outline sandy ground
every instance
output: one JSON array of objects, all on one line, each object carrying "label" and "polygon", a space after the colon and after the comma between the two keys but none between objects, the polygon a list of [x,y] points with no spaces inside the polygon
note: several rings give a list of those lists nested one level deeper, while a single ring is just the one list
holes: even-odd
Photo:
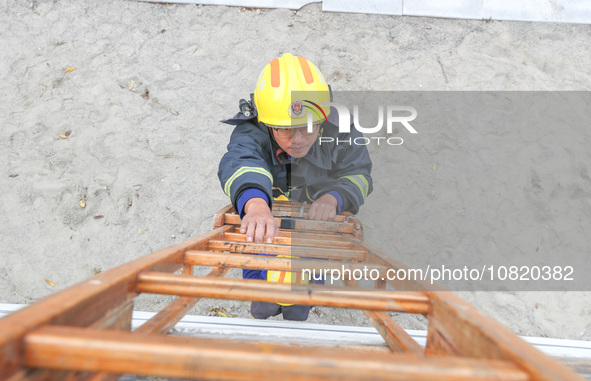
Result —
[{"label": "sandy ground", "polygon": [[[297,10],[245,10],[233,7],[152,4],[129,1],[0,1],[0,189],[2,193],[0,215],[0,301],[4,303],[29,303],[130,260],[210,230],[214,212],[229,202],[220,187],[215,173],[232,129],[217,122],[235,113],[238,99],[248,96],[263,65],[286,51],[307,57],[320,68],[335,90],[591,90],[591,26],[583,25],[475,21],[322,13],[318,3]],[[559,253],[563,248],[589,251],[591,181],[587,174],[589,132],[569,131],[561,144],[577,146],[547,157],[540,169],[534,154],[516,174],[521,191],[536,190],[539,197],[521,207],[532,213],[544,210],[544,196],[561,192],[551,185],[558,180],[565,186],[563,196],[548,201],[554,212],[508,224],[495,225],[500,213],[519,213],[510,205],[504,209],[486,203],[472,185],[506,180],[501,173],[473,170],[467,180],[437,183],[424,181],[425,170],[446,174],[447,159],[463,160],[442,149],[413,168],[395,163],[374,167],[377,175],[390,168],[396,173],[395,181],[376,179],[376,190],[359,216],[368,223],[367,241],[380,249],[402,253],[426,251],[446,253],[473,248],[524,251],[539,240],[550,252]],[[501,292],[497,293],[460,293],[463,297],[519,334],[591,340],[590,293]],[[392,234],[387,241],[374,232],[373,216],[381,207],[380,194],[395,194],[399,212],[391,222]],[[309,321],[336,324],[366,324],[362,315],[316,307]],[[248,305],[237,302],[211,301],[201,304],[194,313],[210,314],[213,307],[223,307],[228,315],[248,317]],[[483,213],[446,213],[459,203],[449,194],[459,194],[462,205],[473,206]],[[164,301],[144,296],[136,308],[156,312]],[[493,218],[480,231],[465,233],[482,215]],[[426,328],[423,320],[406,317],[400,321],[407,328]],[[443,208],[423,208],[422,194],[441,201]],[[430,235],[413,234],[408,226],[428,226]],[[501,152],[519,152],[522,142],[514,141]],[[469,156],[489,155],[460,144]],[[530,144],[543,151],[546,141],[533,139]],[[532,224],[519,240],[519,223]],[[410,197],[402,197],[405,187],[413,189]],[[546,230],[536,235],[531,230],[543,226]],[[574,234],[565,233],[576,223]]]}]

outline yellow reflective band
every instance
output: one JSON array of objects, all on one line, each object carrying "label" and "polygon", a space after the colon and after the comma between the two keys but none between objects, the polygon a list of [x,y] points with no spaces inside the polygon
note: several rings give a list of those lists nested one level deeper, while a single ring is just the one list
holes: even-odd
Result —
[{"label": "yellow reflective band", "polygon": [[367,198],[369,189],[369,184],[366,178],[362,175],[348,175],[350,176],[346,176],[340,177],[347,179],[355,184],[360,190],[362,194],[363,198]]},{"label": "yellow reflective band", "polygon": [[313,202],[314,201],[310,196],[308,192],[308,188],[306,186],[305,191],[306,189],[306,195],[308,199],[308,200]]},{"label": "yellow reflective band", "polygon": [[366,192],[365,197],[367,197],[369,193],[369,183],[364,175],[359,175],[359,176],[363,182],[365,186]]},{"label": "yellow reflective band", "polygon": [[260,167],[240,167],[226,182],[224,187],[224,191],[231,199],[231,194],[230,192],[231,186],[234,180],[240,176],[248,172],[252,172],[261,174],[267,176],[273,184],[273,178],[270,172],[264,168]]},{"label": "yellow reflective band", "polygon": [[[308,274],[295,272],[285,271],[280,271],[268,270],[266,277],[267,282],[275,283],[298,284],[306,284],[310,283],[310,278]],[[277,255],[277,258],[301,258],[297,256],[285,255]],[[277,302],[277,304],[284,306],[290,306],[294,304],[292,304]]]}]

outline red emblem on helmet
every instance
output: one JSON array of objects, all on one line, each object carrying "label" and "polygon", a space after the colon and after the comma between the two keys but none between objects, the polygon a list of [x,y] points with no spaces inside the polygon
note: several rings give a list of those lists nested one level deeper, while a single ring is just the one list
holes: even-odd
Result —
[{"label": "red emblem on helmet", "polygon": [[289,115],[293,118],[298,118],[302,116],[304,108],[302,101],[298,100],[294,100],[290,105],[289,111]]}]

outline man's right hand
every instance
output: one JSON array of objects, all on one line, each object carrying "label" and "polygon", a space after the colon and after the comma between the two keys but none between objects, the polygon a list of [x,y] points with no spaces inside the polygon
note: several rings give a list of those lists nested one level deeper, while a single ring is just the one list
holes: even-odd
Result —
[{"label": "man's right hand", "polygon": [[252,198],[246,202],[244,208],[245,214],[242,220],[240,231],[242,234],[246,233],[246,242],[251,242],[262,243],[265,236],[267,243],[272,243],[274,237],[279,235],[279,228],[266,201],[261,198]]}]

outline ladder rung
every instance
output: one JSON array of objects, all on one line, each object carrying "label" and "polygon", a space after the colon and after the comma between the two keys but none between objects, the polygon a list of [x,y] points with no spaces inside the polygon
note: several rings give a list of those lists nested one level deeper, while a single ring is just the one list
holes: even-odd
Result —
[{"label": "ladder rung", "polygon": [[177,274],[146,272],[138,275],[137,292],[144,293],[164,294],[237,300],[245,300],[269,302],[290,303],[302,305],[365,309],[422,314],[427,314],[429,307],[429,299],[423,292],[408,292],[365,290],[361,291],[348,289],[343,287],[332,287],[320,285],[297,285],[274,283],[258,280],[203,278]]},{"label": "ladder rung", "polygon": [[[290,229],[298,231],[320,231],[330,233],[341,233],[352,234],[355,227],[353,223],[309,220],[299,218],[283,217],[274,218],[280,227],[287,229]],[[237,225],[241,225],[241,220],[239,214],[227,213],[224,217],[224,221],[226,224]]]},{"label": "ladder rung", "polygon": [[[295,211],[293,210],[288,210],[290,211],[282,210],[272,210],[272,215],[276,217],[288,217],[293,215],[298,216],[299,216],[299,210],[296,210],[295,213],[291,213]],[[333,222],[342,222],[346,221],[347,217],[343,215],[336,215],[334,218]],[[307,213],[303,213],[302,218],[307,219]]]},{"label": "ladder rung", "polygon": [[[296,236],[275,236],[273,242],[275,244],[303,246],[308,246],[322,248],[330,248],[349,249],[352,247],[352,243],[334,239],[326,238],[322,239],[313,239],[303,238]],[[224,233],[224,239],[226,240],[240,242],[246,242],[246,234],[240,233]]]},{"label": "ladder rung", "polygon": [[335,261],[301,259],[293,258],[280,258],[269,256],[229,253],[224,253],[194,250],[190,250],[185,253],[185,264],[191,265],[229,267],[236,268],[243,268],[259,270],[300,271],[303,269],[315,269],[324,273],[325,269],[328,275],[332,269],[339,270],[348,269],[352,270],[356,269],[365,270],[369,272],[375,269],[382,276],[386,276],[386,270],[383,266],[377,265]]},{"label": "ladder rung", "polygon": [[[303,203],[299,202],[287,201],[274,201],[273,204],[273,211],[290,211],[292,212],[297,211],[299,214],[299,211],[302,207]],[[311,203],[307,202],[305,206],[306,211],[311,207]]]},{"label": "ladder rung", "polygon": [[227,251],[237,253],[266,254],[279,255],[289,255],[308,258],[333,259],[348,260],[354,260],[358,261],[364,259],[366,252],[363,250],[341,249],[318,248],[303,246],[284,245],[240,242],[219,240],[210,240],[208,249],[215,251]]},{"label": "ladder rung", "polygon": [[[311,239],[327,241],[326,240],[336,241],[340,242],[353,243],[352,241],[348,239],[349,235],[343,235],[339,233],[333,233],[325,232],[327,233],[301,232],[289,230],[280,230],[279,237],[290,237],[293,239]],[[234,227],[237,229],[239,227]]]},{"label": "ladder rung", "polygon": [[28,334],[24,340],[25,366],[67,370],[100,371],[123,374],[128,373],[162,377],[173,377],[204,380],[301,380],[353,379],[358,380],[406,380],[410,379],[435,380],[504,380],[513,381],[529,379],[527,375],[511,363],[497,360],[482,360],[463,358],[420,357],[402,354],[352,352],[337,348],[316,348],[260,343],[256,344],[217,339],[146,335],[123,332],[94,330],[75,327],[46,326]]}]

